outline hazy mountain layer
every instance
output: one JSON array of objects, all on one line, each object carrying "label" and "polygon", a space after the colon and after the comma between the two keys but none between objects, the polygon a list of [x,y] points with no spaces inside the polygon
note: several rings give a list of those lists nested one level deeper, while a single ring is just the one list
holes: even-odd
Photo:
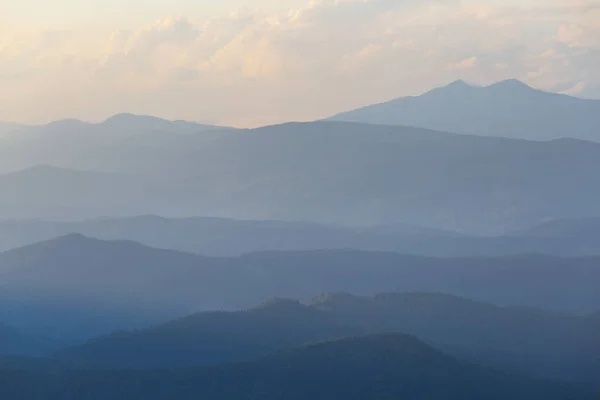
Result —
[{"label": "hazy mountain layer", "polygon": [[[89,123],[73,119],[57,121],[45,125],[35,126],[27,126],[12,124],[0,124],[0,170],[5,172],[28,168],[40,164],[46,164],[60,167],[86,170],[95,169],[107,172],[134,171],[140,163],[147,162],[159,154],[167,155],[172,146],[182,151],[186,146],[194,147],[235,129],[184,121],[171,121],[155,117],[126,114],[118,114],[100,123]],[[138,153],[135,157],[131,157],[134,151]]]},{"label": "hazy mountain layer", "polygon": [[600,276],[600,261],[597,257],[570,259],[542,256],[517,256],[497,258],[468,258],[446,259],[351,251],[322,251],[257,253],[234,258],[213,258],[145,247],[132,242],[106,242],[77,235],[72,235],[0,254],[0,297],[4,304],[0,320],[31,332],[68,338],[86,338],[99,333],[142,326],[203,310],[241,309],[273,297],[307,298],[322,292],[346,291],[357,294],[371,294],[384,291],[428,291],[449,293],[505,305],[520,305],[590,314],[600,309],[600,292],[596,289]]},{"label": "hazy mountain layer", "polygon": [[[0,191],[10,194],[0,200],[0,217],[67,218],[153,214],[168,216],[206,215],[244,219],[297,220],[350,225],[375,225],[398,223],[474,233],[503,233],[525,228],[552,219],[600,215],[600,177],[596,172],[600,167],[600,144],[571,140],[540,142],[449,134],[414,128],[380,126],[338,122],[318,122],[302,124],[287,124],[253,130],[218,133],[216,138],[194,145],[184,142],[180,145],[158,146],[149,152],[130,145],[106,152],[94,151],[95,169],[105,171],[101,174],[44,167],[0,176]],[[66,155],[62,164],[81,165]],[[137,164],[129,166],[119,166],[120,162]]]},{"label": "hazy mountain layer", "polygon": [[189,399],[193,398],[212,399],[262,399],[266,400],[339,399],[376,400],[390,398],[417,398],[425,400],[470,399],[512,399],[519,400],[542,399],[571,400],[593,398],[592,392],[561,384],[538,380],[460,362],[428,346],[412,336],[396,334],[350,338],[314,344],[274,355],[250,363],[181,370],[134,371],[77,371],[58,369],[53,372],[4,371],[0,376],[0,395],[7,398],[55,400],[85,399]]},{"label": "hazy mountain layer", "polygon": [[499,307],[446,295],[419,293],[388,293],[366,298],[343,294],[324,295],[314,299],[306,305],[290,300],[276,299],[244,312],[211,312],[201,313],[151,328],[133,332],[121,332],[92,340],[81,346],[60,351],[55,357],[88,367],[117,368],[149,368],[209,365],[252,359],[270,352],[295,346],[306,342],[369,333],[402,332],[413,334],[428,342],[457,356],[487,365],[517,370],[533,375],[595,383],[600,372],[597,356],[600,352],[600,325],[593,319],[518,307]]},{"label": "hazy mountain layer", "polygon": [[518,138],[534,140],[546,140],[566,138],[600,141],[598,129],[600,125],[600,100],[588,100],[537,90],[515,80],[508,80],[485,87],[472,86],[462,81],[455,82],[445,87],[435,89],[420,96],[399,98],[388,102],[369,106],[339,114],[330,119],[334,120],[391,125],[405,125],[459,133],[468,133],[480,135]]},{"label": "hazy mountain layer", "polygon": [[30,220],[16,220],[0,222],[0,251],[54,238],[75,232],[105,240],[132,240],[148,246],[213,256],[235,256],[256,251],[274,251],[334,249],[351,249],[367,251],[385,251],[414,255],[446,257],[495,256],[529,254],[542,254],[562,256],[588,256],[600,254],[600,218],[588,218],[550,222],[521,231],[494,237],[478,237],[462,235],[455,232],[431,229],[401,224],[366,227],[349,227],[290,221],[258,221],[211,218],[164,218],[156,216],[121,217],[72,222],[61,222]]}]

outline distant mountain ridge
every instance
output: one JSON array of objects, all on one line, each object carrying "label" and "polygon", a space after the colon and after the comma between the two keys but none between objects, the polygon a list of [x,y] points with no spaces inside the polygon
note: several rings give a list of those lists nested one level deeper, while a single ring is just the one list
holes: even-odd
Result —
[{"label": "distant mountain ridge", "polygon": [[181,120],[170,120],[153,116],[128,113],[120,113],[109,117],[103,121],[96,123],[88,122],[77,119],[65,119],[50,122],[46,124],[36,125],[26,125],[0,121],[0,128],[5,129],[12,129],[16,128],[23,129],[41,129],[45,128],[62,129],[84,129],[96,126],[102,126],[110,128],[123,130],[126,127],[135,131],[133,132],[177,128],[186,129],[192,133],[205,129],[223,128],[221,126]]},{"label": "distant mountain ridge", "polygon": [[154,215],[139,215],[141,216],[118,218],[100,218],[83,221],[72,221],[14,220],[0,221],[0,251],[6,250],[73,233],[78,233],[104,240],[132,240],[148,246],[212,256],[237,256],[251,252],[273,250],[296,250],[337,249],[351,248],[359,250],[393,250],[395,244],[404,240],[409,242],[418,241],[421,237],[426,242],[433,238],[444,237],[450,238],[462,236],[455,232],[432,229],[402,224],[396,224],[368,227],[349,227],[306,222],[288,221],[258,221],[203,217],[167,218]]},{"label": "distant mountain ridge", "polygon": [[459,133],[538,140],[549,140],[563,138],[573,138],[585,140],[600,141],[600,135],[597,129],[600,124],[600,100],[587,100],[534,89],[515,79],[511,79],[483,87],[470,85],[463,81],[457,81],[441,88],[434,89],[420,96],[405,97],[341,113],[332,117],[331,120],[358,122],[391,125],[404,125]]},{"label": "distant mountain ridge", "polygon": [[[584,218],[551,221],[526,229],[499,236],[480,237],[465,235],[456,232],[399,224],[364,227],[356,227],[292,221],[258,221],[200,217],[178,218],[168,218],[151,215],[142,215],[134,217],[103,218],[81,221],[14,220],[0,221],[0,251],[3,251],[76,232],[91,237],[104,240],[130,240],[152,247],[213,256],[234,256],[261,251],[289,251],[335,249],[350,249],[366,251],[386,251],[409,255],[444,257],[504,256],[508,255],[539,254],[572,257],[600,255],[600,218]],[[136,185],[130,184],[122,189],[123,194]],[[79,187],[85,187],[85,181]]]},{"label": "distant mountain ridge", "polygon": [[[110,173],[121,177],[114,182],[128,182],[111,188],[94,177],[65,186],[69,173],[40,182],[30,178],[14,186],[4,186],[0,176],[0,191],[11,195],[8,199],[0,198],[0,218],[67,218],[55,209],[72,210],[76,219],[143,214],[158,214],[170,217],[197,215],[243,219],[307,221],[344,225],[379,225],[391,222],[474,234],[500,234],[522,229],[547,220],[600,215],[600,177],[594,172],[600,168],[600,144],[570,139],[544,142],[452,134],[416,128],[327,121],[311,123],[294,123],[243,131],[208,131],[197,134],[138,138],[131,142],[101,146],[85,144],[85,152],[69,140],[64,145],[36,142],[37,150],[7,151],[6,157],[0,156],[0,163],[11,157],[23,162],[33,157],[38,164],[50,157],[62,168]],[[93,188],[97,194],[86,197],[81,185]],[[156,138],[160,144],[150,145]]]},{"label": "distant mountain ridge", "polygon": [[0,320],[25,332],[40,336],[59,337],[71,340],[83,340],[96,335],[122,329],[134,329],[203,310],[234,310],[248,307],[274,297],[308,298],[318,293],[345,291],[358,294],[371,294],[390,291],[419,291],[448,293],[502,305],[522,305],[583,314],[588,314],[600,309],[600,294],[596,284],[600,278],[600,257],[570,259],[546,256],[517,256],[494,258],[468,258],[444,259],[347,250],[331,250],[284,252],[260,252],[237,257],[215,258],[147,247],[130,241],[102,241],[78,235],[64,237],[0,253],[0,299],[4,305],[0,310]]},{"label": "distant mountain ridge", "polygon": [[[99,155],[110,158],[109,163],[118,163],[120,156],[119,152],[122,144],[138,142],[139,157],[143,157],[144,148],[155,144],[162,145],[171,138],[180,138],[191,141],[208,139],[237,129],[185,121],[173,121],[155,117],[123,113],[115,115],[99,123],[90,123],[75,119],[67,119],[53,122],[43,125],[12,125],[0,126],[0,172],[8,172],[31,167],[35,164],[47,164],[61,167],[86,170],[96,169],[95,158]],[[126,163],[127,159],[120,162]]]}]

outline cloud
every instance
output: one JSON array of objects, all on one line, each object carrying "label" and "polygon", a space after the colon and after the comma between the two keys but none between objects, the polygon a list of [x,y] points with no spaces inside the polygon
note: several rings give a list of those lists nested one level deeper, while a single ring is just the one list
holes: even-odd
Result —
[{"label": "cloud", "polygon": [[99,120],[110,114],[124,111],[148,113],[174,118],[203,119],[241,125],[320,118],[344,109],[403,95],[412,95],[460,77],[481,84],[516,77],[542,89],[573,92],[600,85],[600,17],[600,3],[595,0],[532,0],[525,3],[515,0],[482,2],[450,0],[310,0],[302,6],[274,13],[267,10],[247,10],[213,18],[168,17],[135,29],[106,32],[101,30],[20,32],[13,30],[0,32],[0,119],[36,122],[66,117]]},{"label": "cloud", "polygon": [[579,82],[567,89],[562,91],[561,93],[575,96],[580,95],[586,91],[587,87],[586,83],[582,82]]},{"label": "cloud", "polygon": [[582,26],[574,24],[567,25],[561,25],[558,29],[557,36],[557,40],[562,43],[572,46],[576,47],[583,46],[581,40],[584,34],[584,29]]},{"label": "cloud", "polygon": [[465,70],[473,68],[476,65],[478,58],[477,56],[473,56],[462,60],[459,62],[455,64],[451,64],[449,67],[450,70]]}]

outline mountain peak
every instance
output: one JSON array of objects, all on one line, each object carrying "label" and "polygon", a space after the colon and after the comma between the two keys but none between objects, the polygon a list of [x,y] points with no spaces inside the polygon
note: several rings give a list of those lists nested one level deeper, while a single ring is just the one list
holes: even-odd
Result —
[{"label": "mountain peak", "polygon": [[102,255],[107,249],[113,251],[122,250],[124,247],[129,248],[138,248],[143,246],[133,241],[121,240],[113,240],[107,241],[91,237],[78,233],[70,233],[65,235],[6,251],[5,254],[35,253],[38,254],[49,252],[62,255],[76,255],[77,252],[87,252],[92,251]]},{"label": "mountain peak", "polygon": [[493,90],[505,90],[509,91],[526,90],[535,90],[523,82],[517,79],[508,79],[501,81],[485,86],[481,86],[473,85],[463,80],[457,80],[445,86],[440,87],[432,90],[431,92],[463,91],[474,89]]},{"label": "mountain peak", "polygon": [[134,119],[138,117],[137,115],[130,113],[118,113],[107,118],[104,122],[109,122],[113,121],[120,120]]},{"label": "mountain peak", "polygon": [[89,123],[82,121],[78,119],[70,118],[72,119],[65,119],[51,122],[45,125],[45,127],[49,128],[62,129],[66,129],[70,128],[72,129],[84,127],[90,125]]},{"label": "mountain peak", "polygon": [[454,81],[447,85],[430,90],[428,93],[437,93],[450,92],[454,93],[456,92],[460,93],[474,89],[474,86],[470,84],[463,80],[459,79],[459,80]]},{"label": "mountain peak", "polygon": [[458,79],[445,86],[447,88],[470,87],[469,88],[474,87],[462,79]]},{"label": "mountain peak", "polygon": [[531,87],[517,79],[508,79],[486,86],[472,85],[462,80],[455,81],[446,86],[435,88],[419,96],[401,97],[385,102],[363,107],[335,115],[332,120],[391,126],[395,125],[416,127],[444,132],[540,141],[545,141],[562,138],[568,138],[598,142],[599,138],[597,129],[600,119],[600,102],[576,98]]},{"label": "mountain peak", "polygon": [[140,115],[129,113],[121,113],[112,116],[108,118],[103,122],[104,124],[119,123],[146,123],[144,122],[153,123],[151,122],[160,123],[170,123],[172,122],[158,117],[144,115]]},{"label": "mountain peak", "polygon": [[[79,233],[70,233],[65,235],[54,238],[37,244],[38,245],[44,245],[47,247],[72,247],[70,246],[80,247],[85,244],[90,243],[103,242],[98,239],[91,238]],[[35,242],[34,244],[27,246],[30,247],[36,246]]]},{"label": "mountain peak", "polygon": [[533,90],[533,88],[532,88],[523,82],[517,79],[507,79],[490,85],[486,88],[494,89],[495,88],[499,88],[515,90],[523,90],[521,89]]},{"label": "mountain peak", "polygon": [[95,247],[100,240],[89,238],[80,234],[73,233],[51,239],[8,250],[2,253],[2,255],[10,258],[21,259],[25,254],[30,261],[52,258],[52,254],[60,256],[68,254],[72,255],[73,248],[78,250],[87,249],[91,247]]}]

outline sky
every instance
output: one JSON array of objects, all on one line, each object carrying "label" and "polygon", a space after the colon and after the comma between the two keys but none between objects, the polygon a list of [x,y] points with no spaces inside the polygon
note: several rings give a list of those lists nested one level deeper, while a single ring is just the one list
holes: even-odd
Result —
[{"label": "sky", "polygon": [[600,97],[600,0],[443,0],[216,0],[0,0],[0,120],[37,124],[65,118],[99,121],[117,113],[126,112],[244,127],[318,119],[337,112],[398,97],[418,94],[458,79],[482,85],[510,78],[519,79],[536,88],[590,98]]}]

